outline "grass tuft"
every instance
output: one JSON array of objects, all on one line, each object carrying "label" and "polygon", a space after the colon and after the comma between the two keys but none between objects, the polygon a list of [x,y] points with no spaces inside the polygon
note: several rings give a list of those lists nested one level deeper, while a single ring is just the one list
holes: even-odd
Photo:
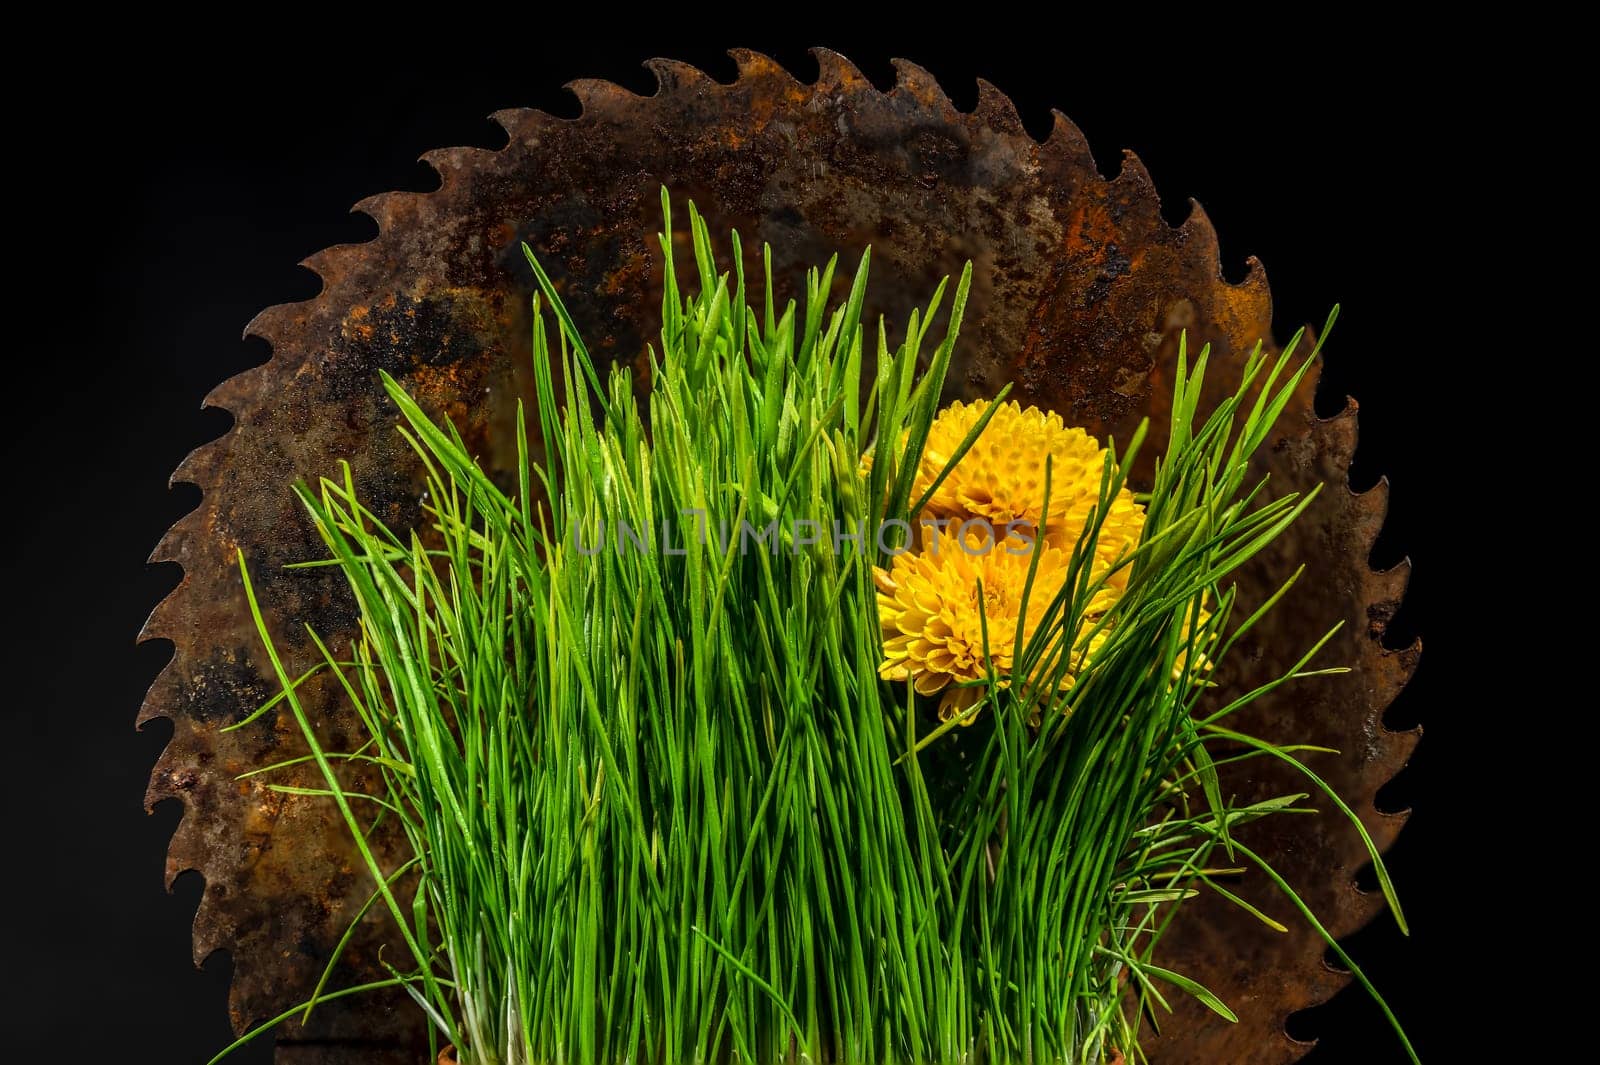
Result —
[{"label": "grass tuft", "polygon": [[[373,878],[373,898],[399,925],[410,959],[376,987],[402,986],[471,1065],[547,1062],[1104,1062],[1114,1047],[1137,1057],[1142,1027],[1179,992],[1233,1017],[1208,989],[1155,963],[1160,936],[1185,898],[1214,889],[1281,930],[1219,883],[1243,864],[1262,867],[1313,925],[1316,918],[1234,831],[1255,819],[1305,812],[1302,794],[1240,806],[1221,792],[1216,766],[1252,756],[1285,759],[1356,820],[1287,747],[1230,730],[1229,716],[1308,667],[1248,693],[1211,691],[1212,669],[1274,603],[1238,620],[1228,576],[1300,515],[1310,497],[1261,501],[1246,468],[1311,361],[1255,352],[1233,397],[1202,419],[1197,409],[1207,354],[1182,371],[1141,544],[1126,559],[1128,589],[1105,619],[1081,624],[1103,574],[1075,563],[1062,587],[1027,587],[1050,604],[1044,622],[1015,648],[1017,685],[989,685],[981,719],[969,730],[940,726],[910,686],[883,683],[872,567],[901,542],[874,534],[886,521],[912,522],[927,496],[909,497],[966,305],[971,266],[953,286],[944,336],[926,352],[947,285],[908,321],[897,349],[861,318],[870,257],[862,256],[844,306],[827,306],[837,259],[807,274],[805,301],[775,307],[769,254],[763,307],[748,306],[742,270],[718,272],[709,230],[690,204],[696,286],[679,290],[665,193],[663,326],[643,407],[627,369],[600,373],[533,253],[535,410],[531,431],[520,408],[518,486],[508,495],[476,464],[452,426],[433,423],[393,378],[383,382],[427,474],[427,529],[389,530],[362,505],[350,471],[297,492],[360,604],[362,635],[349,649],[318,645],[367,733],[358,751],[324,752],[244,582],[288,706]],[[398,819],[411,851],[397,868],[382,867],[366,840],[383,819]],[[355,758],[382,775],[381,795],[348,794],[335,764]],[[1121,487],[1143,430],[1102,477],[1100,513]],[[1099,524],[1089,522],[1074,557],[1092,560]],[[297,1011],[362,988],[326,990]]]}]

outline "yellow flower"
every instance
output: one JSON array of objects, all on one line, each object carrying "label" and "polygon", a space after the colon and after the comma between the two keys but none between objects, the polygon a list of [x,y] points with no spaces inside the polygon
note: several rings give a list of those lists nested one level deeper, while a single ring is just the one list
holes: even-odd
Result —
[{"label": "yellow flower", "polygon": [[[1098,502],[1107,451],[1083,429],[1066,426],[1058,414],[1011,402],[1002,403],[980,436],[933,495],[924,513],[959,521],[981,517],[998,531],[1013,522],[1026,523],[1051,545],[1071,553],[1093,508]],[[990,405],[986,399],[967,404],[958,400],[939,413],[932,423],[911,494],[912,501],[920,499],[949,462],[958,447]],[[1096,546],[1096,564],[1104,570],[1137,545],[1145,514],[1125,486],[1113,498]],[[1127,569],[1117,572],[1091,612],[1104,611],[1126,587]],[[1046,458],[1051,459],[1049,513],[1044,515]]]},{"label": "yellow flower", "polygon": [[985,629],[996,675],[1009,677],[1017,629],[1025,625],[1025,640],[1039,622],[1055,589],[1064,581],[1070,555],[1048,545],[1032,545],[1043,552],[1024,618],[1021,611],[1031,552],[1019,552],[1016,543],[981,545],[974,538],[964,545],[953,528],[927,540],[925,549],[895,555],[887,569],[875,568],[885,659],[879,671],[884,680],[912,680],[916,691],[926,696],[943,692],[939,714],[946,720],[965,711],[984,696],[982,686],[956,687],[955,682],[985,680],[990,674],[983,654]]},{"label": "yellow flower", "polygon": [[[964,713],[984,697],[984,685],[958,686],[964,681],[985,681],[992,671],[1002,684],[1010,682],[1018,628],[1026,645],[1067,576],[1072,554],[1098,496],[1107,451],[1081,429],[1066,427],[1058,415],[1011,403],[1001,405],[979,438],[930,499],[922,517],[942,524],[924,526],[921,549],[895,556],[887,568],[875,570],[884,653],[880,674],[885,680],[910,680],[921,695],[943,694],[939,715],[946,720]],[[968,405],[957,401],[934,420],[912,491],[913,501],[925,493],[988,406],[987,400]],[[1145,513],[1124,487],[1113,499],[1096,547],[1093,575],[1102,575],[1137,545]],[[1128,584],[1126,565],[1112,574],[1090,603],[1082,622],[1088,627],[1116,602]],[[1024,617],[1022,600],[1032,553],[1042,552]],[[1046,458],[1052,459],[1049,511],[1042,514]],[[983,660],[985,622],[992,664]],[[1007,540],[1007,531],[1020,528],[1023,535]],[[1070,670],[1060,683],[1071,686]],[[1084,648],[1068,652],[1079,659]]]}]

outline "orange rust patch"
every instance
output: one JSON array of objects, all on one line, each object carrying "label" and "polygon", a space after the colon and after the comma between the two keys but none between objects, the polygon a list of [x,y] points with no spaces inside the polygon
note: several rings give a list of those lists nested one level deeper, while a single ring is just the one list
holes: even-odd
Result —
[{"label": "orange rust patch", "polygon": [[1103,203],[1096,201],[1087,201],[1082,203],[1070,214],[1065,228],[1067,253],[1078,255],[1087,255],[1095,262],[1103,261],[1106,253],[1106,245],[1115,241],[1119,233],[1108,209]]}]

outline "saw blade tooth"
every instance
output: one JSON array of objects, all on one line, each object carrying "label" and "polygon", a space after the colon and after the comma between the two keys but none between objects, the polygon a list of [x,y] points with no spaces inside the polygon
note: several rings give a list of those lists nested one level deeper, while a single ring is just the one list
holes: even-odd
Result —
[{"label": "saw blade tooth", "polygon": [[[369,216],[377,223],[381,231],[389,228],[396,224],[396,217],[400,212],[404,200],[413,194],[397,191],[390,191],[370,195],[360,200],[352,206],[351,211]],[[440,166],[428,157],[440,153],[430,152],[425,154],[420,158],[444,178],[444,173]]]},{"label": "saw blade tooth", "polygon": [[542,113],[531,108],[502,108],[491,113],[490,119],[502,128],[508,138],[508,144],[521,140],[526,129],[540,118]]},{"label": "saw blade tooth", "polygon": [[592,78],[580,78],[567,82],[563,87],[575,95],[581,105],[583,117],[588,117],[592,112],[600,114],[614,111],[635,101],[646,99],[617,83],[606,79]]},{"label": "saw blade tooth", "polygon": [[175,469],[168,482],[169,488],[182,484],[188,484],[204,489],[212,482],[217,462],[226,455],[220,445],[231,430],[231,425],[227,431],[215,438],[197,446],[188,453]]},{"label": "saw blade tooth", "polygon": [[351,260],[359,256],[365,242],[359,243],[333,245],[314,252],[300,261],[299,265],[313,272],[322,284],[322,288],[308,302],[314,302],[326,292],[326,277],[335,276],[349,269]]},{"label": "saw blade tooth", "polygon": [[681,61],[663,58],[651,58],[642,63],[657,79],[658,87],[655,96],[665,96],[680,92],[692,92],[701,93],[723,86],[697,67]]},{"label": "saw blade tooth", "polygon": [[925,107],[945,116],[960,113],[935,77],[928,70],[916,63],[902,58],[895,58],[890,61],[896,73],[896,80],[890,95],[907,95]]},{"label": "saw blade tooth", "polygon": [[[206,880],[194,920],[193,959],[197,968],[204,968],[213,954],[227,953],[237,961],[243,946],[238,938],[225,938],[218,930],[218,924],[208,912],[216,908],[215,891],[210,880]],[[230,982],[230,1006],[233,1006],[238,987],[237,982]],[[183,872],[194,871],[204,877],[204,870],[179,870],[178,876]]]},{"label": "saw blade tooth", "polygon": [[[187,577],[183,579],[154,606],[136,637],[136,643],[164,640],[175,641],[185,628],[182,617],[173,616],[181,613],[182,601]],[[184,522],[181,518],[162,540],[150,558],[151,564],[180,563],[183,548],[188,538],[188,530],[176,536]],[[162,702],[155,697],[155,689],[160,686],[159,680],[145,696],[139,718],[140,722],[165,713],[147,712],[157,707]],[[171,668],[172,663],[170,659],[164,670]]]},{"label": "saw blade tooth", "polygon": [[[495,147],[483,147],[476,144],[463,144],[452,149],[430,149],[417,156],[420,160],[441,173],[469,173],[483,166],[493,165],[493,160],[507,146]],[[420,198],[433,193],[421,192],[401,193]]]},{"label": "saw blade tooth", "polygon": [[[183,518],[174,524],[163,535],[147,557],[146,565],[181,564],[181,557],[187,537],[187,532],[179,528]],[[159,602],[149,615],[136,640],[141,642],[162,636],[152,626],[161,607]]]},{"label": "saw blade tooth", "polygon": [[1059,109],[1051,108],[1052,128],[1042,145],[1051,152],[1060,155],[1085,172],[1100,176],[1087,140],[1079,127]]},{"label": "saw blade tooth", "polygon": [[763,53],[741,48],[733,48],[728,53],[738,68],[741,80],[780,81],[796,85],[801,84],[785,67]]},{"label": "saw blade tooth", "polygon": [[830,92],[874,88],[854,63],[839,53],[824,47],[816,47],[809,50],[819,65],[819,75],[815,85],[818,90]]},{"label": "saw blade tooth", "polygon": [[[294,327],[302,314],[301,303],[280,303],[265,308],[254,316],[242,331],[246,338],[255,337],[266,341],[276,349],[275,339]],[[301,301],[307,303],[312,300]]]},{"label": "saw blade tooth", "polygon": [[[1411,579],[1412,564],[1409,557],[1402,557],[1398,562],[1384,569],[1370,569],[1367,580],[1369,588],[1376,601],[1369,609],[1369,632],[1381,642],[1393,613],[1404,597]],[[1388,515],[1392,485],[1385,474],[1365,491],[1353,492],[1367,517],[1365,532],[1369,554],[1381,533]],[[1358,424],[1359,417],[1352,402],[1341,415]],[[1351,491],[1346,480],[1346,490]]]},{"label": "saw blade tooth", "polygon": [[[182,794],[173,787],[171,780],[175,770],[171,756],[172,746],[170,741],[153,766],[146,790],[145,803],[147,811],[153,812],[155,806],[165,801],[174,800],[182,801]],[[175,849],[169,845],[166,888],[170,891],[174,880],[186,863],[176,858],[174,854]]]},{"label": "saw blade tooth", "polygon": [[1135,152],[1130,149],[1123,149],[1121,156],[1121,166],[1118,173],[1111,183],[1123,195],[1149,196],[1154,199],[1159,216],[1159,198],[1148,170]]},{"label": "saw blade tooth", "polygon": [[1186,249],[1192,254],[1208,263],[1214,279],[1223,280],[1220,240],[1212,222],[1199,201],[1193,197],[1188,197],[1189,212],[1184,219],[1176,228],[1183,236]]},{"label": "saw blade tooth", "polygon": [[[1246,274],[1240,281],[1232,286],[1237,291],[1248,292],[1253,300],[1258,301],[1260,309],[1256,313],[1264,320],[1271,320],[1271,298],[1266,269],[1261,260],[1255,254],[1246,257]],[[1320,374],[1320,370],[1314,372]]]},{"label": "saw blade tooth", "polygon": [[[202,403],[203,407],[223,410],[237,418],[239,412],[250,409],[273,362],[281,357],[274,346],[272,355],[258,366],[246,368],[220,383],[207,394]],[[210,443],[219,443],[227,438],[235,430],[231,429]],[[263,339],[268,339],[255,331],[247,335]]]},{"label": "saw blade tooth", "polygon": [[1026,131],[1020,114],[1011,98],[986,79],[979,77],[977,81],[978,97],[974,113],[992,128],[1004,133],[1016,135],[1025,135]]},{"label": "saw blade tooth", "polygon": [[386,205],[394,219],[394,224],[404,225],[413,223],[424,198],[444,191],[466,176],[493,165],[492,160],[502,150],[475,146],[460,146],[451,148],[435,149],[423,153],[418,159],[433,169],[440,179],[440,187],[430,192],[418,193],[400,193]]}]

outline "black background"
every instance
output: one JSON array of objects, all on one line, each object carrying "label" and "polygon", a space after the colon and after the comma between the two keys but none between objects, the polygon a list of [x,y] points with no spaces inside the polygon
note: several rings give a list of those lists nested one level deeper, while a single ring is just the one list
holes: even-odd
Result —
[{"label": "black background", "polygon": [[[713,49],[667,32],[642,43],[525,35],[473,49],[375,47],[363,36],[327,40],[306,55],[147,50],[99,54],[71,71],[96,104],[79,109],[40,92],[12,100],[15,112],[40,124],[14,136],[13,170],[29,187],[7,256],[29,281],[11,296],[6,319],[39,329],[13,331],[6,440],[11,508],[4,586],[22,623],[10,638],[7,807],[20,862],[13,868],[7,966],[24,995],[6,1002],[25,1046],[35,1038],[59,1060],[202,1062],[228,1040],[225,954],[193,968],[188,930],[202,886],[194,873],[162,892],[163,852],[181,811],[172,803],[143,812],[144,781],[171,728],[161,721],[136,734],[131,725],[145,689],[169,656],[165,644],[133,645],[145,614],[179,579],[175,567],[143,564],[162,531],[198,501],[193,487],[166,488],[167,475],[190,449],[227,428],[228,416],[199,406],[211,386],[268,355],[240,329],[262,306],[314,296],[319,282],[294,264],[320,247],[371,237],[374,224],[344,210],[371,192],[436,184],[416,155],[435,146],[504,143],[488,112],[519,104],[572,115],[577,103],[558,87],[573,77],[604,76],[647,94],[654,80],[638,63],[656,53],[692,61],[724,81],[736,73],[722,46],[753,46],[808,79],[816,65],[790,34],[726,34]],[[933,71],[959,108],[972,107],[979,75],[1011,95],[1030,130],[1043,137],[1058,106],[1084,130],[1104,173],[1131,147],[1148,166],[1173,223],[1199,198],[1221,235],[1225,275],[1238,280],[1251,253],[1267,265],[1279,338],[1342,302],[1319,402],[1330,413],[1351,393],[1361,402],[1361,442],[1351,481],[1360,490],[1387,474],[1393,487],[1390,517],[1371,561],[1386,568],[1409,556],[1415,566],[1410,594],[1392,629],[1396,642],[1424,635],[1429,649],[1389,724],[1429,730],[1410,768],[1383,793],[1382,806],[1415,810],[1390,860],[1415,931],[1408,941],[1383,920],[1349,944],[1408,1025],[1425,1060],[1448,1061],[1453,1017],[1436,990],[1459,976],[1455,944],[1470,937],[1449,906],[1461,869],[1448,858],[1476,702],[1456,695],[1471,620],[1443,602],[1462,576],[1447,533],[1462,505],[1443,417],[1460,404],[1440,307],[1470,305],[1460,232],[1477,156],[1470,71],[1426,62],[1428,42],[1385,38],[1294,40],[1275,50],[1165,41],[1153,19],[1136,49],[1018,34],[1004,44],[870,43],[826,33],[810,35],[852,57],[881,88],[893,84],[889,55],[908,55]],[[1312,1065],[1403,1060],[1377,1009],[1356,988],[1292,1021],[1296,1036],[1320,1039]],[[265,1043],[232,1060],[269,1062]]]}]

